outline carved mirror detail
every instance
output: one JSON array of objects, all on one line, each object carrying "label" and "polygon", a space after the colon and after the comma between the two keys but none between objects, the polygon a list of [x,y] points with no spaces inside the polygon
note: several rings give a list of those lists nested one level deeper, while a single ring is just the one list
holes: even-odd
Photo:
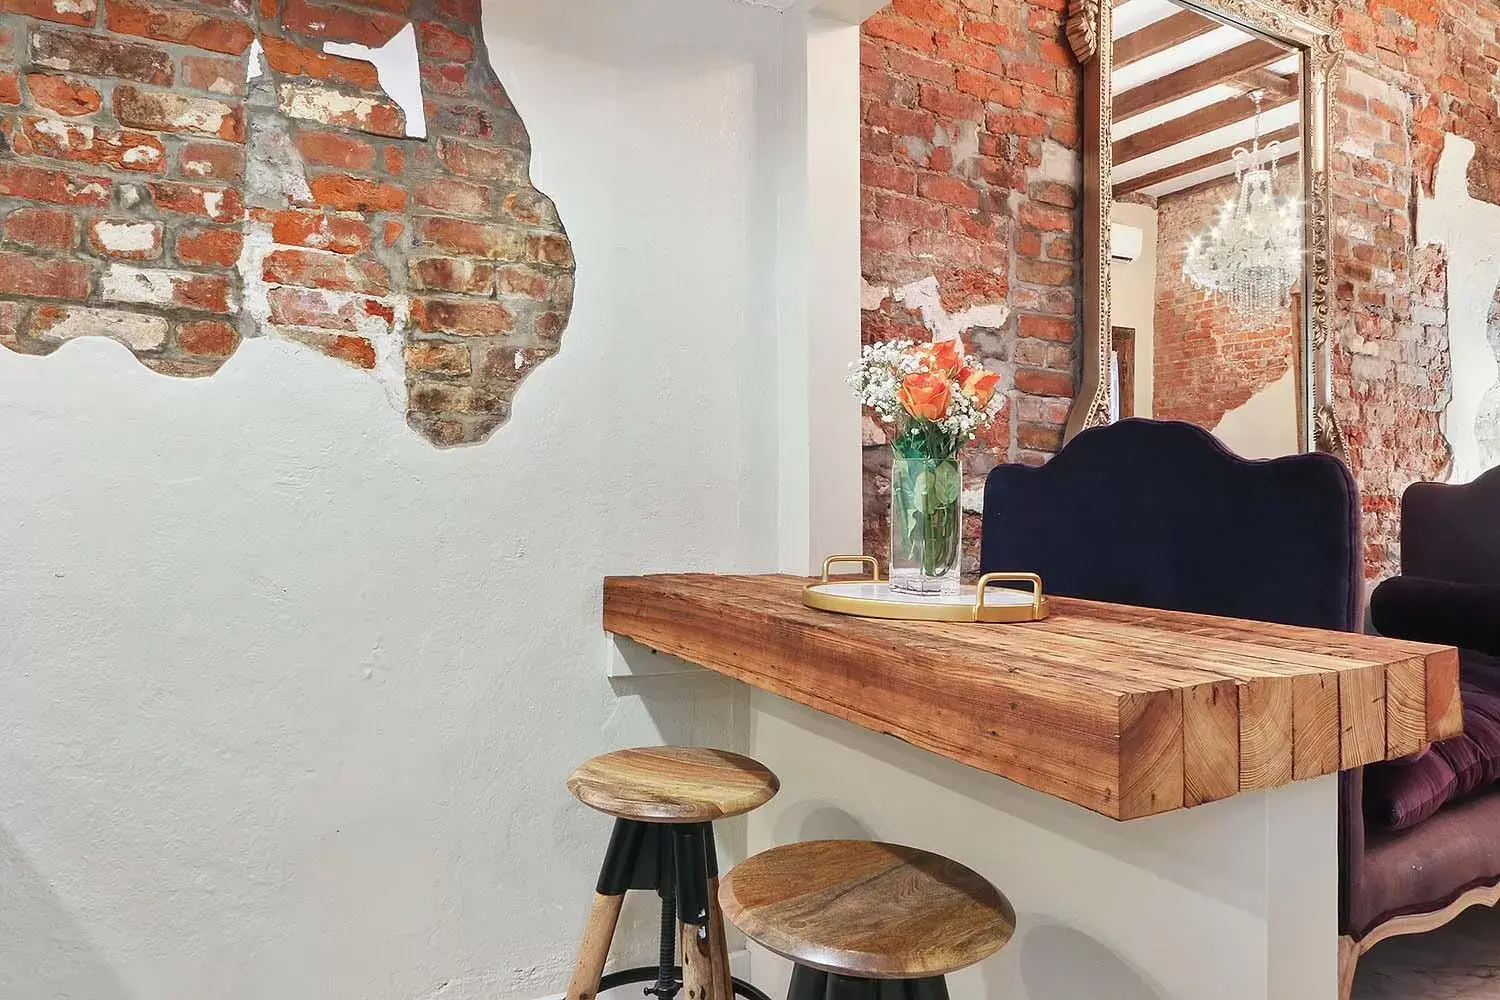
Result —
[{"label": "carved mirror detail", "polygon": [[[1131,415],[1190,420],[1218,434],[1231,448],[1256,458],[1315,448],[1344,456],[1344,439],[1333,412],[1330,362],[1331,274],[1329,231],[1328,134],[1342,42],[1332,25],[1333,0],[1069,0],[1067,36],[1084,74],[1084,338],[1082,382],[1066,436]],[[1128,341],[1116,342],[1115,329],[1132,331]]]}]

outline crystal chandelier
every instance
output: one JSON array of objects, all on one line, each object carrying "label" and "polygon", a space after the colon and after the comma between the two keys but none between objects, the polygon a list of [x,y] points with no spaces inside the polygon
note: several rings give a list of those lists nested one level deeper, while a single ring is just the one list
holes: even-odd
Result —
[{"label": "crystal chandelier", "polygon": [[1279,198],[1274,194],[1280,143],[1272,141],[1263,150],[1260,143],[1263,90],[1250,94],[1255,104],[1255,138],[1251,149],[1238,148],[1232,153],[1239,190],[1238,198],[1225,203],[1217,220],[1188,244],[1183,273],[1197,286],[1227,300],[1234,313],[1248,323],[1273,323],[1276,313],[1289,307],[1292,290],[1301,280],[1303,247],[1301,202],[1295,198]]}]

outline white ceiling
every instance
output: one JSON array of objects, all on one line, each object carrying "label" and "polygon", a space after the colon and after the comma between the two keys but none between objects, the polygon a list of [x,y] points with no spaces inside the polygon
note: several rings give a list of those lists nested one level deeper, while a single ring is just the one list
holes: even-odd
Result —
[{"label": "white ceiling", "polygon": [[[1112,79],[1115,98],[1131,89],[1148,84],[1259,38],[1233,26],[1222,25],[1170,48],[1115,70]],[[1254,117],[1247,117],[1232,124],[1147,155],[1114,165],[1113,179],[1117,185],[1241,143],[1248,146],[1254,134]],[[1238,81],[1202,89],[1158,108],[1113,123],[1115,140],[1121,140],[1245,93],[1250,87]],[[1187,9],[1169,0],[1127,0],[1114,9],[1114,36],[1118,40]],[[1143,193],[1158,197],[1189,188],[1216,178],[1233,174],[1233,162],[1226,156],[1222,164],[1175,177],[1143,189]],[[1271,132],[1300,122],[1301,102],[1295,101],[1264,113],[1263,132]],[[1288,57],[1266,68],[1270,72],[1285,78],[1294,78],[1300,67],[1300,55],[1289,51]],[[1282,143],[1281,162],[1286,165],[1288,153],[1295,153],[1301,143]]]}]

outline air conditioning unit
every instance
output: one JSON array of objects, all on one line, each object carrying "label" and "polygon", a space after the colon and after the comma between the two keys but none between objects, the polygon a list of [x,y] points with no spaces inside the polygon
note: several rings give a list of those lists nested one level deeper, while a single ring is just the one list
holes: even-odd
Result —
[{"label": "air conditioning unit", "polygon": [[1143,248],[1144,234],[1140,228],[1122,224],[1111,223],[1110,254],[1112,260],[1124,263],[1131,263],[1138,259]]}]

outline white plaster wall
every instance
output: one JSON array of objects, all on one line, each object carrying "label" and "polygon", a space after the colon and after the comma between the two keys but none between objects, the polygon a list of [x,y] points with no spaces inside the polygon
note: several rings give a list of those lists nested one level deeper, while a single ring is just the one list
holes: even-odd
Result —
[{"label": "white plaster wall", "polygon": [[[524,385],[509,424],[483,446],[440,453],[401,425],[375,381],[313,354],[276,342],[250,342],[210,381],[159,378],[111,342],[77,341],[45,360],[0,351],[0,996],[9,1000],[500,1000],[541,996],[562,989],[609,824],[568,797],[562,780],[577,760],[610,747],[670,739],[732,746],[746,742],[746,694],[708,675],[643,694],[601,678],[600,579],[609,572],[775,569],[777,546],[777,345],[770,312],[784,90],[802,85],[781,72],[789,15],[723,0],[490,1],[485,24],[497,67],[533,133],[537,185],[556,199],[578,254],[578,300],[562,351]],[[648,949],[650,934],[634,935],[634,957]]]},{"label": "white plaster wall", "polygon": [[[1466,174],[1476,151],[1472,140],[1448,134],[1437,170],[1432,198],[1419,191],[1416,232],[1421,243],[1441,243],[1446,250],[1448,265],[1448,308],[1447,325],[1453,389],[1443,413],[1442,426],[1454,454],[1450,482],[1467,484],[1493,464],[1500,441],[1500,421],[1495,417],[1500,389],[1500,358],[1488,335],[1489,315],[1500,279],[1500,208],[1471,198]],[[1437,317],[1429,320],[1431,326],[1442,320]]]},{"label": "white plaster wall", "polygon": [[1226,446],[1244,458],[1265,459],[1298,454],[1302,449],[1297,417],[1298,411],[1295,374],[1290,367],[1280,379],[1264,387],[1242,405],[1225,413],[1213,432]]},{"label": "white plaster wall", "polygon": [[[1123,824],[759,691],[752,696],[752,744],[755,754],[783,779],[779,796],[749,816],[750,849],[801,840],[852,837],[915,845],[956,859],[984,874],[1006,893],[1019,915],[1016,937],[992,959],[949,979],[954,1000],[1336,1000],[1337,880],[1336,778],[1330,777]],[[752,966],[757,983],[775,998],[790,973],[785,962],[754,948]]]},{"label": "white plaster wall", "polygon": [[1133,263],[1112,262],[1111,299],[1111,322],[1113,326],[1133,328],[1136,332],[1135,345],[1135,416],[1152,417],[1154,394],[1154,322],[1156,298],[1157,258],[1157,211],[1149,205],[1115,202],[1112,208],[1113,221],[1143,230],[1143,241],[1140,255]]}]

